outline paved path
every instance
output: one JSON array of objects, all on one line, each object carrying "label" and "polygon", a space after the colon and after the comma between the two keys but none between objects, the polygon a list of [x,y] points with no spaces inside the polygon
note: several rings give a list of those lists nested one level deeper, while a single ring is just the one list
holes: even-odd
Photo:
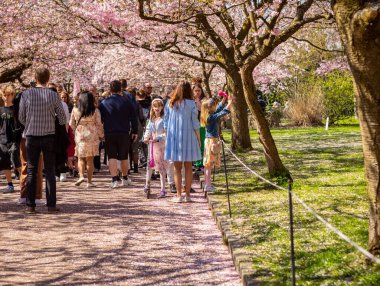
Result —
[{"label": "paved path", "polygon": [[46,214],[46,207],[38,207],[39,214],[32,216],[24,214],[22,207],[16,205],[18,194],[0,194],[0,285],[182,285],[240,285],[240,280],[234,267],[226,246],[222,242],[221,234],[214,223],[205,200],[200,192],[195,194],[193,203],[176,204],[171,202],[170,198],[162,199],[155,198],[159,188],[153,189],[153,198],[148,200],[143,197],[141,189],[143,175],[131,177],[134,182],[132,187],[109,190],[109,179],[104,172],[94,178],[97,188],[87,190],[84,186],[76,190],[72,182],[58,183],[58,198],[62,213],[58,214]]}]

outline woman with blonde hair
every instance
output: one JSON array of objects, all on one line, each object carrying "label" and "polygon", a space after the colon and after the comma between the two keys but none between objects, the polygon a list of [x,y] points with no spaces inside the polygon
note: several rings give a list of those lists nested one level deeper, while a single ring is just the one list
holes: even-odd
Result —
[{"label": "woman with blonde hair", "polygon": [[[164,128],[167,133],[167,142],[165,150],[165,160],[170,160],[174,161],[175,173],[175,179],[177,194],[173,201],[176,202],[191,202],[190,195],[190,190],[192,182],[192,162],[201,159],[200,148],[200,137],[199,130],[200,124],[198,118],[198,110],[193,99],[193,94],[190,83],[186,81],[181,81],[177,87],[173,95],[168,103],[165,107],[164,124]],[[181,172],[182,168],[182,164],[184,164],[185,170],[185,188],[186,196],[184,199],[181,194],[182,188],[182,176]]]},{"label": "woman with blonde hair", "polygon": [[5,85],[0,91],[1,97],[4,103],[4,106],[0,107],[0,171],[4,171],[7,183],[7,187],[1,191],[4,193],[10,193],[14,192],[14,187],[12,181],[12,166],[15,170],[20,171],[21,164],[20,159],[20,150],[21,130],[16,126],[16,122],[14,112],[13,100],[16,94],[13,85]]},{"label": "woman with blonde hair", "polygon": [[[215,187],[211,183],[211,176],[212,168],[215,167],[220,168],[220,156],[221,146],[219,130],[219,122],[222,117],[230,113],[230,108],[233,101],[232,97],[228,96],[228,98],[224,98],[219,104],[217,97],[213,97],[203,102],[202,105],[200,121],[202,127],[205,127],[206,131],[206,135],[204,151],[204,159],[203,159],[205,179],[205,192],[215,192]],[[226,105],[227,99],[228,99],[228,103]]]}]

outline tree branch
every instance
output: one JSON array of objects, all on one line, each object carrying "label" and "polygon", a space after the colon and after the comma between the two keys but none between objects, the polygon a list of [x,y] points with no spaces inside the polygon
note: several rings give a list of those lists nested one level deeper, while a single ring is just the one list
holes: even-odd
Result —
[{"label": "tree branch", "polygon": [[331,52],[344,53],[344,50],[334,50],[336,49],[331,50],[325,49],[314,44],[310,41],[306,39],[300,39],[293,36],[289,37],[297,41],[301,42],[305,42],[307,43],[313,47],[319,50],[326,52]]},{"label": "tree branch", "polygon": [[225,55],[227,52],[227,48],[224,42],[211,26],[208,21],[206,16],[204,14],[200,13],[197,16],[197,20],[203,27],[204,32],[208,35],[213,42],[221,52],[222,55]]},{"label": "tree branch", "polygon": [[20,78],[25,70],[32,66],[32,62],[30,61],[26,62],[23,62],[12,68],[9,68],[2,72],[0,72],[0,83],[12,82]]},{"label": "tree branch", "polygon": [[179,47],[176,47],[176,50],[170,50],[171,53],[181,55],[187,57],[188,57],[197,61],[211,64],[215,64],[223,68],[224,69],[226,69],[226,65],[225,64],[221,62],[216,60],[212,60],[205,58],[200,57],[192,54],[181,51]]}]

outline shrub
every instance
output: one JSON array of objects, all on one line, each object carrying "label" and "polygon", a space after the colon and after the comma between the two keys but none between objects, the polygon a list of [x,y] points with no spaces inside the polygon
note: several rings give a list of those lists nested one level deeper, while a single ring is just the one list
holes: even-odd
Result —
[{"label": "shrub", "polygon": [[283,89],[277,88],[272,88],[271,93],[266,95],[270,100],[279,99],[283,100],[282,103],[286,102],[284,111],[293,124],[300,126],[307,126],[318,125],[322,123],[322,118],[329,117],[331,125],[339,120],[350,117],[354,115],[354,91],[352,77],[347,71],[336,70],[321,76],[314,75],[314,72],[293,77],[283,82]]},{"label": "shrub", "polygon": [[300,90],[301,92],[295,94],[290,97],[287,103],[287,105],[284,111],[289,118],[292,122],[294,124],[298,126],[307,126],[322,125],[322,119],[324,112],[324,108],[322,91],[320,87],[316,85],[309,86],[306,82]]},{"label": "shrub", "polygon": [[325,117],[329,117],[331,125],[332,124],[341,119],[350,117],[354,115],[354,91],[352,77],[349,73],[342,71],[335,71],[326,75],[321,78],[319,78],[319,82],[322,87],[323,95],[324,95]]}]

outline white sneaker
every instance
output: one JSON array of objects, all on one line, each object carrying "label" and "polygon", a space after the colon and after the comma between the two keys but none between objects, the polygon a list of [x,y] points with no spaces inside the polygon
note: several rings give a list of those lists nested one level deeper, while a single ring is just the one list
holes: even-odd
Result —
[{"label": "white sneaker", "polygon": [[80,177],[75,183],[74,185],[77,186],[79,186],[86,180],[82,177]]},{"label": "white sneaker", "polygon": [[35,202],[36,206],[41,206],[45,205],[45,202],[41,199],[36,199]]},{"label": "white sneaker", "polygon": [[56,177],[56,182],[59,182],[60,181],[60,177],[56,176],[55,179]]},{"label": "white sneaker", "polygon": [[111,185],[111,188],[114,189],[118,187],[119,185],[118,181],[113,181]]},{"label": "white sneaker", "polygon": [[122,179],[121,187],[122,186],[128,186],[132,184],[132,182],[130,178],[126,179],[128,180]]},{"label": "white sneaker", "polygon": [[19,198],[17,202],[17,205],[26,205],[26,198]]},{"label": "white sneaker", "polygon": [[59,180],[60,178],[60,182],[63,182],[67,181],[67,174],[65,173],[61,173],[60,176]]},{"label": "white sneaker", "polygon": [[185,198],[185,202],[190,203],[188,202],[192,202],[192,200],[190,196],[186,196]]},{"label": "white sneaker", "polygon": [[173,196],[172,202],[177,203],[182,203],[184,201],[184,197],[180,196],[175,196],[174,198]]},{"label": "white sneaker", "polygon": [[92,183],[87,183],[86,186],[86,188],[91,188],[96,187],[96,185]]},{"label": "white sneaker", "polygon": [[205,188],[205,192],[207,192],[211,193],[215,192],[216,189],[215,188],[213,185],[206,185]]}]

